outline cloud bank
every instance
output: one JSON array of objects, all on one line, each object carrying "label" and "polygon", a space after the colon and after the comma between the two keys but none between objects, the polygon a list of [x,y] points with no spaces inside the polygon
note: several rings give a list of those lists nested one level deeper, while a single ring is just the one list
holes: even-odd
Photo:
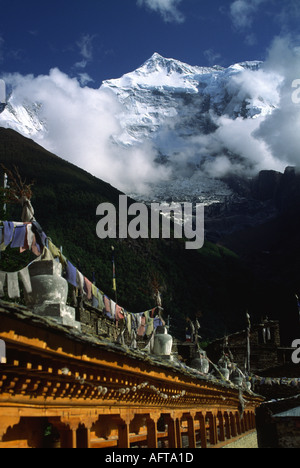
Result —
[{"label": "cloud bank", "polygon": [[295,102],[293,98],[294,90],[293,86],[294,81],[300,79],[300,49],[288,38],[277,37],[274,41],[270,50],[267,62],[265,68],[279,74],[282,78],[280,89],[280,101],[278,106],[271,115],[266,118],[255,133],[255,137],[263,140],[267,145],[274,158],[285,161],[300,168],[300,104]]},{"label": "cloud bank", "polygon": [[[176,130],[180,125],[180,120],[173,119],[172,125],[175,130],[173,134],[173,140],[178,148],[173,157],[174,170],[177,174],[184,173],[191,164],[197,165],[201,172],[211,177],[222,177],[229,174],[236,174],[242,176],[254,176],[260,171],[266,169],[282,171],[289,165],[294,165],[300,167],[300,67],[300,49],[288,37],[278,37],[273,42],[268,52],[267,58],[261,69],[256,70],[246,69],[237,74],[232,76],[226,87],[226,91],[231,99],[224,114],[219,116],[211,108],[208,115],[216,130],[207,134],[194,135],[180,145],[177,139]],[[253,108],[253,118],[233,117],[235,106],[239,108],[243,102]],[[260,107],[263,101],[265,106],[260,114],[255,114],[255,108]],[[163,135],[163,128],[159,133]],[[297,88],[292,88],[293,83]],[[299,99],[293,99],[293,95]]]},{"label": "cloud bank", "polygon": [[185,20],[184,15],[179,11],[178,7],[182,0],[137,0],[137,5],[141,7],[146,7],[151,10],[160,14],[165,22],[172,22],[181,23]]},{"label": "cloud bank", "polygon": [[254,20],[255,15],[259,9],[261,5],[270,0],[235,0],[230,6],[230,15],[234,26],[238,29],[247,29],[251,27]]},{"label": "cloud bank", "polygon": [[117,116],[122,110],[114,94],[107,90],[82,87],[76,78],[71,78],[56,68],[50,71],[49,75],[43,75],[36,77],[31,75],[25,76],[14,74],[4,76],[7,85],[13,88],[13,95],[10,101],[13,107],[23,103],[28,107],[34,103],[39,103],[39,119],[46,123],[47,132],[37,133],[33,136],[34,140],[48,150],[69,161],[123,191],[137,190],[142,192],[147,190],[147,182],[162,180],[168,175],[166,170],[158,169],[155,160],[156,154],[150,144],[146,143],[135,148],[124,148],[117,146],[114,142],[114,137],[122,132]]},{"label": "cloud bank", "polygon": [[268,28],[267,21],[271,21],[278,29],[279,33],[282,37],[289,35],[293,31],[294,36],[299,35],[299,31],[298,27],[300,19],[300,4],[298,0],[285,0],[282,2],[271,0],[232,0],[227,11],[234,30],[244,36],[244,40],[247,45],[251,46],[258,43],[259,41],[255,27],[258,21],[264,21],[266,30]]}]

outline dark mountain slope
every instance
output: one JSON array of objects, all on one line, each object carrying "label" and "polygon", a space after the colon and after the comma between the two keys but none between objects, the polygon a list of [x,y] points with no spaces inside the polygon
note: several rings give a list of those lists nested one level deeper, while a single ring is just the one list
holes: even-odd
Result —
[{"label": "dark mountain slope", "polygon": [[[118,206],[119,191],[75,166],[50,153],[32,141],[11,130],[0,128],[0,161],[10,168],[16,165],[21,175],[29,182],[35,179],[33,203],[36,218],[46,233],[57,246],[63,246],[63,254],[91,280],[94,272],[97,286],[106,294],[113,298],[112,281],[111,244],[115,246],[116,269],[118,293],[118,303],[131,312],[140,312],[153,306],[153,284],[158,283],[162,290],[165,319],[170,314],[172,333],[184,338],[185,316],[200,317],[203,339],[219,336],[226,332],[233,332],[244,327],[246,309],[250,311],[254,321],[258,321],[265,310],[260,307],[265,290],[265,282],[256,280],[255,276],[243,264],[238,257],[225,248],[207,242],[201,251],[186,251],[183,242],[171,240],[100,240],[96,234],[96,207],[103,202],[110,202]],[[2,255],[0,268],[12,271],[28,261],[28,253],[20,254],[9,248]],[[8,220],[20,220],[20,208],[12,205],[6,215]]]},{"label": "dark mountain slope", "polygon": [[[249,207],[243,212],[243,221],[247,218],[248,226],[236,228],[230,232],[225,229],[219,234],[218,239],[219,244],[227,247],[238,255],[264,286],[265,293],[261,295],[261,305],[270,316],[271,314],[282,322],[283,337],[287,337],[287,343],[300,335],[299,317],[295,299],[295,293],[300,297],[300,190],[300,173],[294,168],[288,167],[283,174],[273,171],[263,171],[250,183],[245,206]],[[227,209],[218,220],[218,226],[225,226],[231,210]],[[253,204],[260,209],[254,211],[256,218],[248,216]]]}]

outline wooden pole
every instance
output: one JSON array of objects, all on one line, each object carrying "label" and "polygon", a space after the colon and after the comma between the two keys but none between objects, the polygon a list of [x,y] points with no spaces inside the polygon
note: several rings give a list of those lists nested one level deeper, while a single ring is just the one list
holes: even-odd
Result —
[{"label": "wooden pole", "polygon": [[115,265],[114,247],[115,246],[111,246],[112,252],[112,284],[113,282],[112,288],[115,294],[115,299],[116,305],[118,302],[117,291],[116,282]]},{"label": "wooden pole", "polygon": [[251,354],[250,347],[250,339],[251,327],[250,316],[247,311],[246,315],[247,319],[247,351],[246,366],[246,370],[249,374],[250,372],[250,352]]}]

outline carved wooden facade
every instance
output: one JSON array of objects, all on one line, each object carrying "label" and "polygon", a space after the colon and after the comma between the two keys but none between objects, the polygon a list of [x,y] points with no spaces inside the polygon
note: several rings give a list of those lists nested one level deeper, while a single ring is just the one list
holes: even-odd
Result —
[{"label": "carved wooden facade", "polygon": [[231,384],[206,378],[181,365],[155,357],[92,336],[84,335],[80,331],[62,326],[47,319],[35,316],[31,311],[21,306],[0,302],[0,338],[6,344],[6,362],[0,365],[0,448],[17,447],[103,448],[108,447],[126,448],[139,446],[151,448],[163,447],[174,448],[217,447],[255,428],[255,411],[262,399],[250,392],[242,392]]}]

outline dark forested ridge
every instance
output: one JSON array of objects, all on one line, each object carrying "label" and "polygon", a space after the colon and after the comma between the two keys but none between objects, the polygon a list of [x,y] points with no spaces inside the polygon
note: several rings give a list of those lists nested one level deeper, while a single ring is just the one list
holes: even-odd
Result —
[{"label": "dark forested ridge", "polygon": [[[12,130],[0,128],[0,162],[10,168],[17,165],[20,175],[29,182],[34,180],[32,204],[35,210],[35,217],[45,232],[57,246],[62,246],[64,255],[86,276],[91,280],[94,272],[97,286],[108,296],[113,297],[112,284],[112,256],[111,245],[115,247],[116,272],[118,299],[118,303],[131,312],[139,312],[154,306],[153,285],[158,283],[161,287],[165,319],[169,314],[171,321],[171,332],[183,339],[185,324],[185,317],[189,316],[193,319],[198,316],[202,327],[201,336],[205,340],[244,328],[247,309],[255,322],[266,315],[274,319],[280,317],[281,305],[285,302],[286,294],[281,295],[278,302],[278,284],[252,272],[251,268],[229,249],[207,241],[200,251],[185,250],[183,241],[177,240],[148,239],[100,240],[96,234],[96,226],[97,222],[96,209],[100,203],[109,202],[118,207],[120,192],[111,186],[77,167],[52,154],[37,144]],[[22,254],[9,248],[2,253],[1,269],[12,271],[28,262],[30,254],[26,252]],[[5,218],[16,221],[20,220],[21,210],[17,205],[10,205]],[[293,311],[294,305],[289,295],[290,302],[289,307]]]}]

